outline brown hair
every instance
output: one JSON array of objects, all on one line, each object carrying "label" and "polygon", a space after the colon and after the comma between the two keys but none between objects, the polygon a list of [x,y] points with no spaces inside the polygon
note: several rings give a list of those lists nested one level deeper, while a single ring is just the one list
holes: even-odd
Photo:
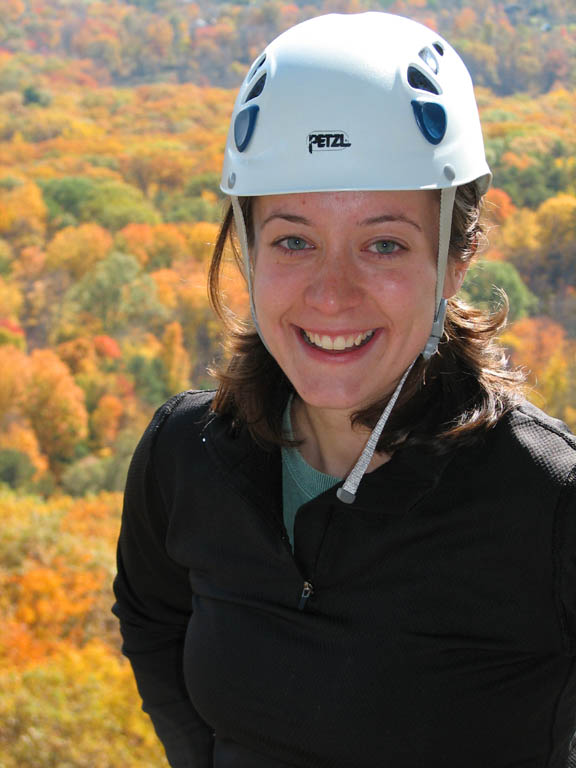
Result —
[{"label": "brown hair", "polygon": [[[508,369],[503,351],[496,343],[496,338],[506,321],[508,310],[507,298],[502,291],[502,306],[493,313],[474,308],[455,297],[448,300],[444,334],[436,354],[428,361],[418,358],[406,382],[378,444],[378,451],[392,451],[401,443],[427,443],[440,452],[456,440],[469,442],[494,425],[519,400],[521,373]],[[238,268],[243,271],[242,258],[235,237],[233,214],[230,206],[226,211],[213,255],[209,273],[209,293],[211,304],[224,324],[226,358],[213,372],[220,383],[213,404],[213,410],[230,416],[235,427],[246,426],[254,439],[264,446],[289,444],[282,432],[282,417],[292,385],[260,339],[251,320],[242,320],[231,313],[223,303],[220,285],[225,252],[229,243]],[[482,199],[475,182],[458,187],[454,206],[449,258],[465,263],[473,258],[484,235],[481,220]],[[388,396],[353,414],[352,422],[373,429],[387,402]],[[251,198],[241,200],[249,243],[253,240]]]}]

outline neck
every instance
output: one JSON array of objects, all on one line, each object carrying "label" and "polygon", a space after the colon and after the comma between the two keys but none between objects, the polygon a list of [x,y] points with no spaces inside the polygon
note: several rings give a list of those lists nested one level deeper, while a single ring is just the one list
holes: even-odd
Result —
[{"label": "neck", "polygon": [[[351,411],[315,408],[295,397],[292,406],[291,418],[294,437],[304,442],[299,449],[302,456],[309,465],[321,472],[340,478],[345,478],[356,462],[362,451],[370,434],[370,429],[360,426],[351,426]],[[369,472],[391,459],[388,454],[376,453],[370,463],[368,470]]]}]

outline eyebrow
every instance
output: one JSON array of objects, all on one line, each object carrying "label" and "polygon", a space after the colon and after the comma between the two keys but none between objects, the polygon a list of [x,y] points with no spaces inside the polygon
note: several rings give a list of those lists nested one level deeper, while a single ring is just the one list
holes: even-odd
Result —
[{"label": "eyebrow", "polygon": [[303,224],[308,226],[312,226],[312,222],[308,219],[304,217],[296,215],[285,213],[273,213],[264,220],[262,226],[263,228],[266,224],[275,219],[279,219],[287,221],[291,223]]},{"label": "eyebrow", "polygon": [[417,222],[402,214],[386,214],[379,216],[373,217],[366,219],[361,222],[361,225],[365,226],[382,223],[400,221],[408,224],[414,227],[420,231],[422,231],[421,227]]},{"label": "eyebrow", "polygon": [[[421,227],[417,222],[402,214],[383,214],[383,215],[367,218],[360,222],[360,226],[368,226],[376,224],[391,222],[401,222],[406,223],[416,228],[417,230],[422,231]],[[285,220],[291,223],[302,224],[308,226],[313,226],[313,222],[302,216],[285,213],[273,213],[263,221],[262,228],[271,221],[277,219]]]}]

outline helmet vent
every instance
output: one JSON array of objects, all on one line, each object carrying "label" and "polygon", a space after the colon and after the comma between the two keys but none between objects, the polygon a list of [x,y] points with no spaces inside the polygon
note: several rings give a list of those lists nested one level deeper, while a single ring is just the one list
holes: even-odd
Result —
[{"label": "helmet vent", "polygon": [[424,61],[427,66],[432,70],[434,74],[438,74],[439,66],[438,62],[432,51],[428,47],[424,47],[419,53],[420,58]]},{"label": "helmet vent", "polygon": [[440,104],[433,102],[425,102],[413,100],[412,105],[416,122],[421,132],[427,141],[434,145],[438,145],[444,137],[447,129],[447,116],[444,107]]},{"label": "helmet vent", "polygon": [[436,42],[433,45],[433,46],[440,56],[443,56],[444,54],[444,49],[443,47],[440,43]]},{"label": "helmet vent", "polygon": [[264,88],[266,81],[267,76],[265,72],[251,89],[244,101],[245,103],[260,96]]},{"label": "helmet vent", "polygon": [[240,153],[244,152],[248,146],[252,138],[255,128],[259,111],[258,105],[250,105],[242,110],[238,113],[234,122],[234,138],[237,149]]},{"label": "helmet vent", "polygon": [[422,72],[414,66],[409,66],[407,75],[409,84],[415,89],[427,91],[434,94],[439,95],[440,92],[436,85]]},{"label": "helmet vent", "polygon": [[266,54],[264,54],[253,66],[249,73],[247,77],[247,82],[251,81],[258,71],[266,61]]}]

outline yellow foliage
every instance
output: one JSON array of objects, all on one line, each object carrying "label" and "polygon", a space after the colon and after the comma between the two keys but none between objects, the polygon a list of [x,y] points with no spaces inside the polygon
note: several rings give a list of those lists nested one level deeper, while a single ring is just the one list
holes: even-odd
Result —
[{"label": "yellow foliage", "polygon": [[576,195],[562,194],[545,200],[539,207],[537,213],[537,220],[546,241],[557,249],[574,242],[576,230]]},{"label": "yellow foliage", "polygon": [[145,333],[142,338],[131,340],[126,340],[123,346],[124,356],[128,359],[135,356],[141,356],[149,360],[153,359],[159,355],[162,347],[161,342],[151,333]]},{"label": "yellow foliage", "polygon": [[95,496],[77,499],[70,504],[61,520],[61,530],[87,542],[94,541],[104,542],[110,553],[114,553],[120,525],[120,514],[122,503],[122,493],[103,492]]},{"label": "yellow foliage", "polygon": [[16,283],[6,280],[0,276],[0,318],[5,317],[3,318],[17,319],[19,315],[22,306],[23,300],[22,292]]},{"label": "yellow foliage", "polygon": [[150,274],[156,283],[158,300],[166,307],[171,310],[175,309],[177,305],[177,289],[181,281],[179,276],[173,269],[161,269]]},{"label": "yellow foliage", "polygon": [[29,374],[29,362],[27,356],[20,350],[13,346],[0,346],[0,396],[0,421],[6,413],[19,408],[22,403]]},{"label": "yellow foliage", "polygon": [[95,223],[86,223],[76,227],[67,227],[57,233],[47,247],[47,266],[52,269],[61,268],[69,270],[76,279],[80,278],[96,264],[107,257],[113,245],[113,239],[107,230]]},{"label": "yellow foliage", "polygon": [[37,185],[31,182],[25,182],[9,190],[3,190],[0,194],[0,234],[10,237],[13,241],[23,244],[35,244],[37,240],[44,237],[47,211],[41,192]]},{"label": "yellow foliage", "polygon": [[541,244],[542,231],[536,212],[526,208],[521,208],[509,216],[503,224],[499,231],[499,238],[503,250],[512,260],[521,259],[526,263],[531,258],[531,254],[537,252]]},{"label": "yellow foliage", "polygon": [[3,768],[52,768],[56,765],[80,768],[167,768],[167,763],[149,720],[140,710],[140,701],[128,662],[102,642],[93,641],[79,649],[61,646],[49,660],[33,663],[23,670],[3,665],[0,674],[0,751]]},{"label": "yellow foliage", "polygon": [[209,260],[218,237],[219,227],[217,224],[208,222],[199,222],[192,224],[182,226],[182,231],[187,240],[188,250],[189,254],[196,260],[205,262]]},{"label": "yellow foliage", "polygon": [[568,427],[570,428],[572,432],[576,433],[576,408],[570,405],[566,405],[564,412],[564,420]]},{"label": "yellow foliage", "polygon": [[5,450],[9,449],[18,451],[26,455],[29,459],[36,472],[33,479],[36,480],[48,469],[48,462],[45,456],[41,452],[36,435],[30,427],[22,423],[12,421],[4,431],[0,432],[0,450]]}]

